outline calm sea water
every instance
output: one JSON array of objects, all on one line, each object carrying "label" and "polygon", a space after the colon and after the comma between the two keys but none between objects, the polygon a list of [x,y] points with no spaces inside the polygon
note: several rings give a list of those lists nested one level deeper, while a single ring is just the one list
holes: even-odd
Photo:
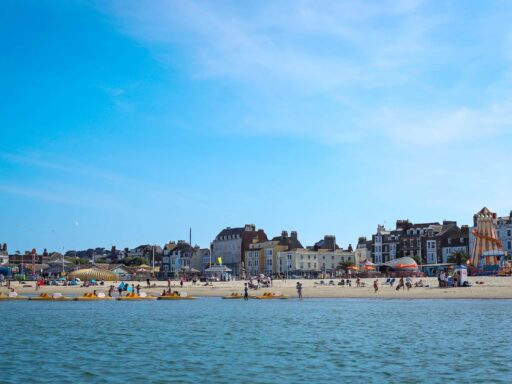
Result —
[{"label": "calm sea water", "polygon": [[473,383],[512,382],[512,349],[510,340],[512,301],[340,300],[231,301],[211,298],[193,301],[113,302],[0,302],[0,383],[38,382],[147,383],[191,382],[212,383],[264,383],[351,382],[378,383],[387,382],[430,383],[469,382]]}]

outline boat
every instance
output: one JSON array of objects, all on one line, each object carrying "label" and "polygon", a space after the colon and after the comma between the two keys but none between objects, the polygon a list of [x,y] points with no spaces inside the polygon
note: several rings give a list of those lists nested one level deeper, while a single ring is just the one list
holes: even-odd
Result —
[{"label": "boat", "polygon": [[189,296],[184,292],[180,293],[176,292],[172,292],[174,293],[159,296],[159,297],[156,298],[159,300],[193,300],[197,298],[193,296]]},{"label": "boat", "polygon": [[[226,299],[244,299],[244,295],[239,293],[232,293],[229,295],[224,296],[221,298]],[[254,298],[257,296],[249,295],[248,298]]]},{"label": "boat", "polygon": [[38,296],[28,298],[30,299],[29,300],[49,301],[63,301],[72,300],[72,298],[66,297],[59,293],[55,293],[51,296],[47,293],[42,293]]},{"label": "boat", "polygon": [[262,293],[264,294],[259,296],[255,296],[252,298],[259,299],[288,299],[288,296],[280,293],[265,292],[267,293]]},{"label": "boat", "polygon": [[105,295],[104,293],[99,293],[96,295],[93,293],[86,293],[82,296],[74,298],[75,301],[93,301],[97,300],[99,301],[103,300],[103,301],[107,300],[111,300],[114,298],[106,296]]},{"label": "boat", "polygon": [[27,300],[28,298],[29,297],[19,295],[15,292],[11,292],[7,295],[0,293],[0,300]]},{"label": "boat", "polygon": [[131,292],[133,293],[130,293],[125,296],[117,297],[116,300],[124,301],[128,300],[154,300],[157,298],[154,296],[148,295],[145,293],[138,294]]},{"label": "boat", "polygon": [[244,297],[244,295],[239,293],[232,293],[229,295],[221,297],[224,299],[243,299]]}]

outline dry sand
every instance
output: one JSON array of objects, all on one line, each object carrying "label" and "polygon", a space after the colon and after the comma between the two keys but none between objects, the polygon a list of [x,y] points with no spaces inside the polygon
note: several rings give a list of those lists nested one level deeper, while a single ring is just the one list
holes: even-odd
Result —
[{"label": "dry sand", "polygon": [[[474,285],[466,288],[437,288],[437,278],[426,278],[422,280],[431,287],[414,288],[396,291],[394,287],[382,285],[385,279],[379,279],[379,291],[374,294],[373,285],[373,279],[362,279],[366,287],[355,288],[355,279],[352,279],[352,287],[337,285],[340,279],[333,279],[336,285],[331,286],[321,286],[317,284],[319,280],[277,280],[273,282],[273,287],[250,290],[250,294],[262,294],[266,292],[279,292],[293,297],[297,297],[295,286],[298,281],[303,284],[303,298],[375,298],[398,299],[512,299],[512,277],[470,277],[469,281]],[[194,285],[186,282],[182,290],[177,282],[173,282],[173,290],[186,292],[190,295],[201,297],[211,296],[218,297],[237,292],[242,293],[244,281],[234,281],[230,282],[215,282],[212,286]],[[91,292],[95,289],[99,292],[108,292],[109,285],[92,287],[87,288],[74,286],[45,286],[36,292],[34,282],[29,282],[30,287],[24,287],[16,282],[11,285],[19,294],[32,294],[60,292],[65,295],[81,295],[86,292]],[[146,288],[146,282],[140,282],[143,291],[158,296],[167,286],[167,281],[157,281],[156,287]],[[0,292],[7,293],[7,287],[1,286]],[[483,281],[484,285],[476,285],[475,281]],[[139,284],[138,280],[130,283]],[[323,281],[328,284],[329,279]],[[112,283],[117,287],[118,283]]]}]

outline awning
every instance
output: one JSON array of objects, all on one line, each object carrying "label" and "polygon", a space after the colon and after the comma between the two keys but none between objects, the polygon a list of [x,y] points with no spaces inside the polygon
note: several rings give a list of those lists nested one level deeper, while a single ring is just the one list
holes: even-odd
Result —
[{"label": "awning", "polygon": [[230,272],[233,270],[224,265],[214,265],[216,266],[212,266],[206,269],[205,272],[212,273],[223,273]]}]

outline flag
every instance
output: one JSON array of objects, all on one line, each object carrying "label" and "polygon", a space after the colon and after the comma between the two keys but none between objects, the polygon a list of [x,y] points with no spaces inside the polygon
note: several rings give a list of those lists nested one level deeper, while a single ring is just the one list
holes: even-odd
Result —
[{"label": "flag", "polygon": [[217,258],[218,264],[222,265],[222,258],[220,257]]}]

